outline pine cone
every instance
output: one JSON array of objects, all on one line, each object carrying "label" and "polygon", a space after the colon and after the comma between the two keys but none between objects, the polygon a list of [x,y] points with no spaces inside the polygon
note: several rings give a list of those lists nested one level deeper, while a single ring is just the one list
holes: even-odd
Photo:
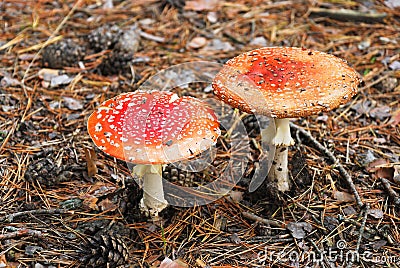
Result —
[{"label": "pine cone", "polygon": [[186,186],[190,186],[193,181],[195,177],[195,173],[183,170],[176,167],[172,165],[168,165],[164,168],[163,173],[163,177],[167,179],[172,182],[178,183],[180,185]]},{"label": "pine cone", "polygon": [[32,161],[28,166],[26,171],[24,175],[25,179],[30,182],[36,181],[42,185],[51,186],[54,179],[55,178],[61,173],[61,168],[57,166],[51,158],[50,158],[44,157],[46,158],[40,158]]},{"label": "pine cone", "polygon": [[119,39],[115,46],[115,49],[119,51],[129,53],[133,55],[137,50],[139,45],[140,37],[140,35],[137,26],[133,26],[128,29],[126,29]]},{"label": "pine cone", "polygon": [[98,67],[100,71],[103,75],[112,75],[122,73],[130,73],[130,66],[134,57],[134,53],[138,50],[140,36],[136,28],[132,27],[124,32],[120,37],[114,48],[102,62]]},{"label": "pine cone", "polygon": [[53,156],[53,149],[48,150],[44,150],[33,156],[33,160],[28,165],[25,172],[24,177],[28,182],[36,182],[42,185],[49,187],[56,185],[62,182],[69,181],[74,175],[73,171],[66,170],[66,167],[73,170],[75,168],[71,165],[58,166]]},{"label": "pine cone", "polygon": [[79,61],[83,60],[86,52],[86,49],[75,42],[71,39],[66,39],[56,43],[48,46],[44,48],[42,55],[42,63],[44,67],[53,68],[62,68],[68,66],[76,66]]},{"label": "pine cone", "polygon": [[127,263],[129,259],[129,254],[128,249],[123,240],[119,238],[114,235],[108,235],[104,234],[93,238],[89,238],[88,241],[85,245],[87,248],[85,251],[85,255],[83,259],[83,264],[87,267],[118,267],[123,265]]},{"label": "pine cone", "polygon": [[110,52],[106,58],[104,58],[102,62],[98,67],[102,75],[112,75],[122,73],[130,73],[130,66],[133,59],[133,54],[122,51],[116,50],[114,50]]},{"label": "pine cone", "polygon": [[122,32],[122,30],[116,25],[104,25],[92,31],[88,36],[88,41],[89,45],[95,52],[99,52],[103,50],[112,49],[113,49],[115,45],[118,41],[121,36]]}]

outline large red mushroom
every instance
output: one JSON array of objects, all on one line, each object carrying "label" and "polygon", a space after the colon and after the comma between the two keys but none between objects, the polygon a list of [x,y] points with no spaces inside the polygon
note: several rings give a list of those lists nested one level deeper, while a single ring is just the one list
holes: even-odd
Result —
[{"label": "large red mushroom", "polygon": [[188,159],[193,157],[215,144],[220,133],[219,124],[213,111],[203,101],[190,97],[179,97],[174,93],[163,91],[137,91],[122,94],[103,103],[90,116],[88,120],[88,131],[96,146],[109,155],[137,165],[133,168],[133,174],[143,179],[143,198],[141,202],[141,209],[153,218],[157,218],[159,212],[163,210],[167,205],[164,195],[162,180],[162,165]]},{"label": "large red mushroom", "polygon": [[264,140],[270,139],[276,148],[274,161],[268,176],[269,180],[276,183],[278,190],[283,192],[289,190],[290,186],[287,167],[288,159],[288,147],[294,143],[290,135],[289,118],[306,116],[330,110],[349,101],[357,92],[357,87],[360,82],[359,74],[343,60],[333,55],[309,49],[290,47],[264,47],[244,53],[228,61],[214,79],[213,88],[215,95],[225,102],[248,113],[262,114],[275,118],[276,134],[271,138],[272,131],[267,129],[262,132]]}]

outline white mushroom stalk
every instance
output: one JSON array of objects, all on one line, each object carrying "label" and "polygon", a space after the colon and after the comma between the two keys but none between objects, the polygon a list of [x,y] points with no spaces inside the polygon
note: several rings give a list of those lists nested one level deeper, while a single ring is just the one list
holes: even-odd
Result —
[{"label": "white mushroom stalk", "polygon": [[132,171],[133,175],[140,177],[143,181],[143,197],[140,202],[140,209],[148,216],[157,220],[159,212],[160,212],[167,207],[168,203],[164,196],[163,184],[162,171],[162,165],[158,164],[159,165],[136,165]]},{"label": "white mushroom stalk", "polygon": [[276,131],[270,128],[264,129],[261,134],[263,142],[271,143],[276,146],[275,155],[272,164],[271,168],[268,175],[268,180],[272,182],[276,182],[276,186],[279,191],[284,192],[290,190],[290,183],[288,167],[288,147],[294,144],[294,141],[291,136],[290,131],[289,119],[285,118],[283,119],[275,119],[275,125]]}]

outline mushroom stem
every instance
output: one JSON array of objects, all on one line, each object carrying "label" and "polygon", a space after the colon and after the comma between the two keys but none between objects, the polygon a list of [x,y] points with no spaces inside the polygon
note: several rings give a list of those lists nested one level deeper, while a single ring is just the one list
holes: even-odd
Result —
[{"label": "mushroom stem", "polygon": [[291,136],[290,129],[290,122],[288,118],[277,119],[276,117],[275,121],[276,131],[275,137],[273,138],[272,143],[277,146],[283,146],[287,147],[293,145],[294,141]]},{"label": "mushroom stem", "polygon": [[163,185],[162,178],[162,164],[156,165],[136,165],[133,169],[133,174],[143,179],[143,197],[140,203],[140,208],[146,215],[150,216],[154,219],[158,219],[158,213],[167,207],[167,202],[164,197]]},{"label": "mushroom stem", "polygon": [[281,119],[275,119],[276,132],[275,136],[271,139],[271,130],[267,129],[263,130],[262,137],[263,135],[263,141],[267,141],[269,140],[276,146],[277,146],[271,168],[268,175],[268,180],[271,182],[276,182],[277,187],[279,191],[284,192],[290,190],[290,184],[288,172],[288,147],[294,144],[294,141],[291,136],[290,131],[289,119],[285,118]]}]

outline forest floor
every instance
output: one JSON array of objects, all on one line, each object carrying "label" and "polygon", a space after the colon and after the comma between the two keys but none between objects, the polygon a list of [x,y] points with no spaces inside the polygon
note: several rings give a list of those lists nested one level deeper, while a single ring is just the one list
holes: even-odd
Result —
[{"label": "forest floor", "polygon": [[[248,0],[230,1],[200,0],[72,1],[41,0],[37,1],[1,0],[0,8],[0,267],[159,267],[165,257],[175,261],[175,267],[400,267],[400,261],[400,81],[400,3],[396,0],[338,0],[264,1]],[[292,46],[308,48],[330,53],[346,60],[362,77],[359,92],[351,101],[332,111],[293,120],[292,133],[296,143],[290,147],[289,162],[293,190],[274,199],[265,183],[253,193],[248,192],[249,182],[256,166],[250,158],[239,181],[227,195],[203,206],[187,207],[171,206],[161,213],[162,220],[156,223],[139,213],[138,204],[142,194],[125,162],[114,159],[97,149],[87,133],[86,120],[100,103],[121,93],[135,90],[154,74],[177,64],[199,61],[223,63],[240,53],[264,46]],[[226,145],[224,131],[218,143],[217,156],[211,169],[193,174],[169,165],[163,173],[166,180],[191,186],[217,178],[227,160],[232,159],[235,152]],[[257,157],[257,145],[260,138],[251,116],[244,116],[244,123],[252,139],[252,156]],[[212,99],[210,90],[195,84],[180,88],[179,93]],[[335,157],[334,164],[324,151],[329,150]],[[306,137],[303,132],[311,134],[313,140]]]}]

